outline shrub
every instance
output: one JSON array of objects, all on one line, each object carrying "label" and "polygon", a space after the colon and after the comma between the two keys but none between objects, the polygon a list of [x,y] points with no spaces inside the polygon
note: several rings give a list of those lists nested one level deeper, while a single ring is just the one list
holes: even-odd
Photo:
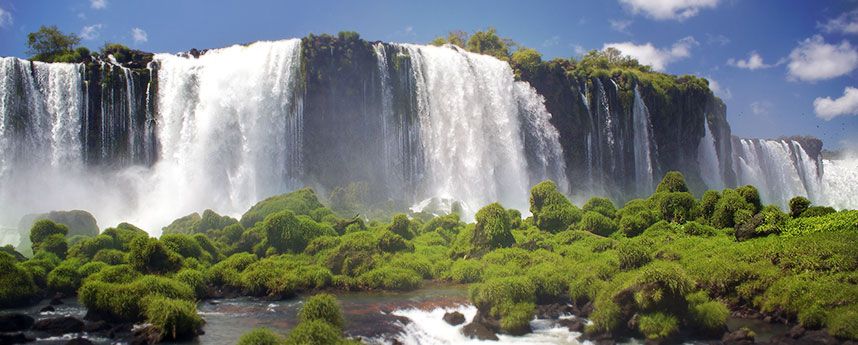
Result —
[{"label": "shrub", "polygon": [[48,236],[41,241],[33,244],[33,251],[36,252],[42,251],[54,254],[61,259],[65,259],[68,249],[68,245],[64,236],[60,234],[55,234]]},{"label": "shrub", "polygon": [[231,256],[209,268],[206,272],[206,278],[209,283],[216,286],[226,285],[234,287],[241,286],[240,273],[253,263],[257,261],[257,257],[255,255],[248,253],[239,253]]},{"label": "shrub", "polygon": [[97,235],[99,236],[85,238],[79,242],[73,245],[69,248],[68,255],[70,257],[82,259],[92,259],[100,251],[108,249],[116,249],[113,238],[107,235]]},{"label": "shrub", "polygon": [[677,333],[678,329],[678,322],[677,317],[657,312],[655,313],[641,315],[638,321],[638,327],[641,332],[647,339],[654,340],[660,340],[665,339]]},{"label": "shrub", "polygon": [[330,270],[336,274],[344,274],[350,276],[357,276],[370,270],[374,265],[374,260],[371,254],[378,250],[376,239],[374,235],[367,231],[360,231],[341,236],[341,243],[326,260],[325,264]]},{"label": "shrub", "polygon": [[397,290],[402,291],[409,291],[419,288],[422,282],[422,277],[414,271],[401,268],[389,267],[381,267],[360,275],[357,279],[359,284],[364,288],[369,289]]},{"label": "shrub", "polygon": [[755,213],[759,212],[762,208],[761,198],[757,189],[753,186],[749,185],[738,187],[735,191],[741,196],[752,206],[751,212]]},{"label": "shrub", "polygon": [[127,263],[127,253],[114,249],[102,249],[93,256],[92,260],[102,262],[111,265],[117,265]]},{"label": "shrub", "polygon": [[238,341],[238,345],[282,345],[285,343],[285,339],[268,328],[262,327],[257,327],[248,332],[243,334]]},{"label": "shrub", "polygon": [[47,285],[52,291],[61,292],[68,294],[74,294],[76,290],[80,287],[81,281],[81,277],[78,271],[81,265],[78,260],[67,260],[64,261],[50,272],[47,277]]},{"label": "shrub", "polygon": [[581,220],[580,225],[581,230],[583,230],[605,237],[609,236],[617,230],[617,226],[615,222],[607,217],[599,213],[590,211],[584,214]]},{"label": "shrub", "polygon": [[131,242],[136,238],[141,237],[149,237],[145,231],[133,225],[126,223],[121,223],[114,228],[108,228],[101,234],[109,236],[114,239],[114,248],[124,251],[129,250]]},{"label": "shrub", "polygon": [[494,203],[480,209],[476,214],[476,223],[471,244],[475,254],[479,256],[493,249],[509,247],[516,243],[511,231],[511,226],[507,212],[499,203]]},{"label": "shrub", "polygon": [[341,330],[343,329],[345,322],[337,300],[333,295],[322,293],[313,296],[306,300],[304,305],[299,312],[299,319],[301,323],[317,320],[325,322]]},{"label": "shrub", "polygon": [[161,339],[172,339],[170,340],[190,338],[197,335],[204,322],[197,313],[196,304],[189,301],[169,298],[158,296],[151,296],[144,299],[142,302],[146,322],[151,324],[159,331]]},{"label": "shrub", "polygon": [[107,263],[94,261],[83,265],[78,268],[78,273],[81,279],[84,279],[94,274],[99,272],[103,269],[109,266]]},{"label": "shrub", "polygon": [[309,214],[311,211],[324,206],[319,201],[314,191],[308,188],[304,188],[290,193],[270,197],[252,206],[241,218],[240,223],[246,228],[250,228],[255,224],[265,219],[268,215],[285,210],[290,210],[293,214],[302,215]]},{"label": "shrub", "polygon": [[393,253],[403,251],[414,251],[414,246],[407,242],[404,238],[397,234],[393,232],[389,231],[381,231],[377,236],[377,247],[379,251]]},{"label": "shrub", "polygon": [[660,215],[661,219],[671,222],[682,223],[686,221],[694,219],[693,212],[697,203],[695,198],[689,192],[659,192],[652,195],[650,199]]},{"label": "shrub", "polygon": [[644,245],[639,241],[622,241],[617,248],[617,254],[619,261],[619,267],[625,270],[634,269],[644,265],[651,261],[651,257],[645,245]]},{"label": "shrub", "polygon": [[211,259],[207,252],[205,257],[203,257],[204,252],[202,248],[196,240],[192,236],[185,234],[166,234],[161,236],[160,240],[165,247],[185,258],[196,258],[202,261],[211,261]]},{"label": "shrub", "polygon": [[176,253],[169,249],[158,239],[146,237],[137,237],[131,243],[128,258],[129,263],[137,270],[146,273],[155,273],[160,274],[177,271],[181,266],[181,259]]},{"label": "shrub", "polygon": [[721,335],[726,327],[726,321],[730,314],[729,310],[723,303],[716,301],[709,301],[704,303],[692,306],[690,309],[690,313],[691,319],[697,328],[706,333],[718,336]]},{"label": "shrub", "polygon": [[[49,237],[53,235],[60,235],[64,238],[68,234],[69,230],[67,226],[63,224],[59,224],[47,219],[41,219],[34,223],[30,230],[30,241],[35,246],[41,242],[45,241]],[[34,253],[36,250],[34,247]]]},{"label": "shrub", "polygon": [[852,306],[841,307],[831,311],[828,321],[828,328],[830,333],[835,336],[840,338],[854,340],[858,340],[858,323],[854,322],[858,319],[858,305],[853,304]]},{"label": "shrub", "polygon": [[712,190],[707,190],[703,195],[699,204],[701,216],[707,220],[711,219],[715,211],[717,204],[721,197],[721,195],[718,191]]},{"label": "shrub", "polygon": [[578,223],[583,215],[582,211],[572,204],[562,204],[560,205],[548,205],[543,208],[536,223],[537,227],[541,230],[546,231],[551,233],[555,233],[566,230],[572,225]]},{"label": "shrub", "polygon": [[620,219],[619,226],[619,230],[623,232],[628,237],[638,236],[654,223],[654,218],[647,212],[640,212],[642,213],[624,216]]},{"label": "shrub", "polygon": [[726,228],[735,226],[735,215],[737,211],[742,210],[752,211],[753,206],[749,203],[738,193],[734,190],[729,189],[725,189],[721,197],[715,207],[712,217],[710,220],[711,225],[717,228]]},{"label": "shrub", "polygon": [[136,320],[141,317],[145,307],[143,303],[148,296],[161,296],[169,298],[190,301],[194,299],[194,292],[191,287],[176,280],[158,276],[147,275],[139,278],[129,283],[120,284],[88,279],[78,291],[79,301],[92,312],[122,320]]},{"label": "shrub", "polygon": [[181,270],[176,274],[175,279],[187,285],[193,289],[196,297],[201,299],[206,296],[206,288],[205,277],[203,273],[197,270],[193,269],[186,268]]},{"label": "shrub", "polygon": [[686,223],[682,225],[682,231],[686,234],[692,236],[711,237],[717,234],[716,230],[710,226],[701,224],[697,222],[692,221]]},{"label": "shrub", "polygon": [[828,233],[850,232],[858,228],[858,211],[852,210],[828,214],[823,216],[815,217],[801,217],[787,221],[782,233],[783,236],[791,236],[804,235],[823,232]]},{"label": "shrub", "polygon": [[0,252],[0,308],[5,308],[26,305],[39,294],[39,290],[34,281],[30,272],[17,264],[17,260],[9,254]]},{"label": "shrub", "polygon": [[689,191],[685,181],[684,176],[680,172],[676,171],[668,171],[658,185],[656,189],[656,193],[668,192],[672,193],[677,192],[687,192]]},{"label": "shrub", "polygon": [[394,215],[392,222],[388,228],[388,230],[406,239],[411,239],[414,235],[410,229],[410,223],[408,217],[404,214],[399,214]]},{"label": "shrub", "polygon": [[600,213],[605,216],[609,218],[614,218],[616,215],[616,209],[613,203],[609,199],[601,197],[594,197],[590,199],[583,205],[582,209],[585,213],[591,211]]},{"label": "shrub", "polygon": [[536,306],[533,302],[522,302],[520,303],[505,304],[498,307],[500,308],[499,314],[501,315],[500,324],[501,330],[512,335],[523,335],[531,332],[530,322],[533,318],[535,312]]},{"label": "shrub", "polygon": [[271,247],[275,248],[277,253],[299,253],[303,251],[311,240],[319,236],[334,236],[338,234],[329,226],[320,224],[305,216],[295,216],[291,211],[286,210],[269,215],[262,223],[262,228],[266,235],[266,239]]},{"label": "shrub", "polygon": [[794,218],[798,218],[803,212],[807,210],[811,203],[806,197],[800,196],[796,196],[789,200],[790,216]]},{"label": "shrub", "polygon": [[286,342],[288,344],[315,345],[323,345],[338,344],[343,340],[340,331],[334,326],[326,322],[318,320],[299,323],[296,327],[291,330],[287,337]]},{"label": "shrub", "polygon": [[450,276],[453,281],[459,283],[472,283],[480,281],[482,270],[482,265],[479,261],[473,260],[467,260],[461,259],[454,262],[450,270]]},{"label": "shrub", "polygon": [[131,266],[126,264],[122,265],[108,266],[93,274],[87,277],[86,281],[99,281],[109,283],[129,283],[135,280],[142,275]]}]

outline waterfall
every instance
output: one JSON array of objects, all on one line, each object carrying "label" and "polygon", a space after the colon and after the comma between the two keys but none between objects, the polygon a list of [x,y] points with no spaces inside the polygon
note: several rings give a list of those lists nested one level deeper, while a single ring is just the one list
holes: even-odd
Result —
[{"label": "waterfall", "polygon": [[492,57],[465,52],[453,46],[438,47],[430,46],[403,45],[411,57],[416,85],[420,129],[428,179],[425,190],[430,196],[463,201],[465,213],[472,216],[478,208],[492,202],[501,202],[504,206],[527,210],[528,184],[527,164],[520,131],[520,122],[515,97],[513,73],[508,64]]},{"label": "waterfall", "polygon": [[723,176],[721,174],[720,161],[717,152],[715,138],[711,130],[708,121],[704,117],[705,135],[701,139],[698,145],[697,152],[697,161],[701,176],[708,189],[720,190],[725,187]]},{"label": "waterfall", "polygon": [[786,207],[789,199],[795,196],[804,196],[816,201],[820,198],[818,194],[820,181],[816,166],[798,142],[786,139],[781,140],[739,139],[740,147],[734,147],[734,167],[740,185],[750,184],[757,187],[764,202]]},{"label": "waterfall", "polygon": [[858,157],[854,156],[850,156],[839,159],[823,159],[822,164],[824,168],[824,172],[820,189],[821,196],[813,201],[820,205],[831,206],[838,209],[858,209]]},{"label": "waterfall", "polygon": [[652,193],[654,180],[654,171],[652,155],[658,150],[652,150],[653,142],[651,138],[652,126],[650,121],[649,112],[647,107],[640,95],[639,88],[635,85],[634,94],[633,117],[633,135],[635,170],[635,184],[637,188],[637,192],[639,196],[646,196]]},{"label": "waterfall", "polygon": [[518,81],[514,86],[515,98],[517,102],[522,121],[522,130],[524,145],[528,157],[534,157],[528,161],[531,177],[531,185],[546,179],[554,180],[561,191],[569,191],[568,181],[566,177],[566,165],[558,131],[550,122],[552,116],[545,108],[543,96],[539,95],[535,89],[527,83]]},{"label": "waterfall", "polygon": [[175,217],[205,208],[211,208],[231,214],[240,213],[248,206],[265,197],[295,188],[301,174],[302,126],[301,100],[297,87],[300,58],[300,39],[274,42],[258,42],[248,45],[211,50],[196,59],[161,53],[154,57],[158,65],[157,128],[160,151],[150,182],[142,185],[143,204],[152,205],[143,219],[162,218],[162,224]]}]

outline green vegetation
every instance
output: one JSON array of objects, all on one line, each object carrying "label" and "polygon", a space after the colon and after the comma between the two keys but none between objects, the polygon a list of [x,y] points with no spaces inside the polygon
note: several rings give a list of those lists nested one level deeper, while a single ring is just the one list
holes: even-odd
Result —
[{"label": "green vegetation", "polygon": [[[176,220],[159,240],[128,223],[81,240],[64,250],[66,228],[48,220],[35,222],[30,235],[36,255],[28,259],[10,248],[0,254],[0,305],[7,307],[30,304],[53,293],[75,294],[91,314],[117,320],[152,323],[156,338],[167,340],[194,337],[203,323],[195,311],[195,301],[226,293],[284,299],[324,291],[365,290],[405,291],[419,288],[426,280],[470,284],[469,298],[492,329],[505,334],[526,334],[539,305],[554,303],[592,306],[587,336],[632,336],[664,342],[686,332],[720,338],[732,308],[748,308],[785,318],[809,328],[824,328],[841,339],[856,339],[854,319],[858,304],[855,276],[858,265],[858,211],[833,212],[795,198],[789,212],[761,204],[756,189],[749,186],[704,193],[699,201],[690,193],[682,175],[669,172],[651,197],[631,200],[618,209],[609,199],[592,198],[579,209],[548,180],[531,188],[529,218],[495,203],[478,210],[474,224],[464,224],[456,213],[436,216],[398,214],[377,220],[342,218],[322,204],[308,188],[270,198],[254,206],[238,221],[209,212]],[[245,335],[240,342],[269,344],[342,343],[345,320],[334,297],[328,293],[308,298],[300,314],[301,322],[284,337],[262,328]]]}]

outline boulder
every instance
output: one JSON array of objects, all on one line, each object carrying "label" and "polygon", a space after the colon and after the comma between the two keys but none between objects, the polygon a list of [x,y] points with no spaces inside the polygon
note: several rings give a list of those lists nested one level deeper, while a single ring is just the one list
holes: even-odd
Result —
[{"label": "boulder", "polygon": [[11,313],[7,314],[0,314],[0,332],[14,332],[26,330],[32,327],[35,321],[33,318],[27,315],[19,313]]},{"label": "boulder", "polygon": [[36,321],[32,328],[35,331],[45,332],[54,335],[61,335],[71,333],[78,333],[83,331],[84,327],[83,321],[73,317],[65,316],[60,317],[44,319]]},{"label": "boulder", "polygon": [[483,324],[476,322],[471,322],[463,327],[461,331],[463,335],[464,335],[470,338],[481,340],[491,340],[495,341],[499,340],[496,334]]},{"label": "boulder", "polygon": [[754,333],[748,329],[744,328],[732,332],[728,332],[723,335],[722,340],[723,345],[749,345],[755,343],[754,337],[755,337]]},{"label": "boulder", "polygon": [[95,343],[85,338],[80,337],[72,339],[65,343],[65,345],[92,345]]},{"label": "boulder", "polygon": [[567,328],[570,332],[574,332],[583,333],[586,325],[585,321],[583,319],[576,317],[568,319],[562,319],[558,320],[558,324]]},{"label": "boulder", "polygon": [[455,326],[465,323],[466,320],[464,315],[459,312],[455,311],[453,312],[448,312],[444,314],[443,319],[445,321],[449,324]]},{"label": "boulder", "polygon": [[51,304],[40,309],[40,313],[53,312],[57,309],[53,306]]}]

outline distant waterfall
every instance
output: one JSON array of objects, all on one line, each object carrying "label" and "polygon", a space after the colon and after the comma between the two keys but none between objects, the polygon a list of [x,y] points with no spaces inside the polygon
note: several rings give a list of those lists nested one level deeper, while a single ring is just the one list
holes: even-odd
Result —
[{"label": "distant waterfall", "polygon": [[721,173],[721,166],[716,147],[715,138],[709,126],[708,120],[704,120],[705,134],[698,145],[698,151],[697,160],[702,178],[708,189],[720,190],[725,187],[724,178]]},{"label": "distant waterfall", "polygon": [[821,205],[825,205],[834,207],[838,209],[858,209],[858,157],[851,156],[838,159],[823,159],[824,174],[823,175],[821,189],[822,195],[814,201]]},{"label": "distant waterfall", "polygon": [[508,64],[492,57],[466,52],[451,46],[444,47],[404,45],[411,58],[415,75],[419,118],[427,171],[426,193],[432,196],[462,200],[466,213],[472,215],[479,207],[499,200],[504,206],[526,210],[529,180],[527,172],[527,163],[520,133],[520,121],[516,102],[513,73]]},{"label": "distant waterfall", "polygon": [[649,116],[649,111],[646,105],[641,98],[639,88],[635,86],[634,93],[633,116],[633,123],[634,135],[633,139],[635,164],[635,181],[638,195],[643,196],[649,195],[655,189],[653,188],[654,180],[653,153],[657,153],[657,149],[653,151],[652,147],[654,144],[651,138],[652,128]]},{"label": "distant waterfall", "polygon": [[734,145],[734,168],[740,185],[750,184],[757,187],[764,202],[771,203],[785,207],[789,199],[795,196],[805,196],[815,200],[820,198],[820,186],[821,178],[818,173],[819,169],[816,164],[807,154],[798,142],[790,140],[739,139],[739,145]]},{"label": "distant waterfall", "polygon": [[258,42],[245,46],[235,46],[209,51],[198,58],[183,57],[169,54],[155,55],[155,62],[158,66],[157,129],[160,146],[159,161],[154,168],[151,185],[140,186],[147,190],[141,192],[156,211],[150,217],[166,213],[174,217],[209,207],[231,213],[242,212],[246,207],[267,196],[288,191],[296,187],[302,173],[302,125],[301,96],[297,88],[300,59],[300,39],[273,42]]}]

